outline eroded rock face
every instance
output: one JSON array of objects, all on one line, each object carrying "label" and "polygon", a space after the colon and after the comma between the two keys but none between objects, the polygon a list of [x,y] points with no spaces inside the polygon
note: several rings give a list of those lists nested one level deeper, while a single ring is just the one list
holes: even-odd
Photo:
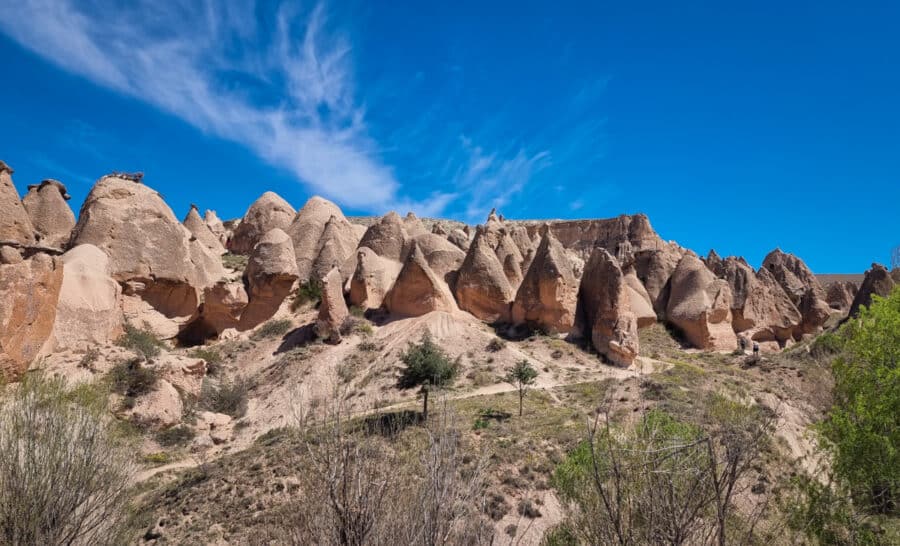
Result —
[{"label": "eroded rock face", "polygon": [[110,276],[109,259],[103,251],[93,245],[86,244],[75,247],[62,255],[63,276],[51,339],[54,350],[85,350],[97,345],[104,345],[116,340],[123,332],[122,291],[120,285]]},{"label": "eroded rock face", "polygon": [[316,324],[317,335],[330,343],[339,343],[342,339],[340,331],[342,325],[349,316],[349,312],[343,294],[343,281],[339,270],[334,267],[322,280],[322,298]]},{"label": "eroded rock face", "polygon": [[450,286],[453,284],[457,271],[465,259],[465,253],[445,238],[431,233],[422,233],[414,238],[415,243],[422,253],[433,272]]},{"label": "eroded rock face", "polygon": [[670,278],[684,254],[685,250],[673,243],[667,243],[662,245],[657,249],[642,250],[634,253],[635,261],[635,272],[647,291],[654,310],[659,317],[665,317],[670,291]]},{"label": "eroded rock face", "polygon": [[359,239],[355,227],[344,218],[332,216],[326,224],[320,239],[316,257],[313,263],[311,275],[317,279],[322,279],[334,268],[338,268],[343,279],[350,279],[355,269],[355,252]]},{"label": "eroded rock face", "polygon": [[260,324],[274,315],[285,298],[289,295],[294,284],[299,278],[292,239],[281,229],[276,228],[271,230],[258,242],[251,255],[244,273],[244,277],[248,290],[249,303],[242,314],[239,327],[240,330],[248,330]]},{"label": "eroded rock face", "polygon": [[779,249],[775,249],[766,256],[761,267],[770,272],[786,293],[801,313],[803,320],[795,336],[806,333],[814,333],[820,330],[831,314],[830,308],[827,302],[825,293],[815,276],[802,260],[792,254],[784,253]]},{"label": "eroded rock face", "polygon": [[214,254],[219,256],[225,253],[226,251],[219,238],[210,228],[206,221],[200,217],[198,209],[193,204],[183,222],[183,224],[195,239],[201,243],[205,248]]},{"label": "eroded rock face", "polygon": [[[849,309],[849,316],[856,316],[859,312],[860,307],[864,306],[868,307],[871,303],[873,294],[882,297],[887,297],[898,283],[892,274],[881,264],[873,263],[871,267],[866,273],[858,291]],[[896,275],[900,278],[900,272]]]},{"label": "eroded rock face", "polygon": [[623,241],[628,241],[635,252],[647,249],[659,249],[665,244],[654,231],[645,215],[639,214],[635,215],[622,215],[616,218],[604,219],[539,222],[522,222],[533,240],[546,222],[549,230],[565,249],[574,250],[584,262],[589,259],[595,247],[602,247],[614,254]]},{"label": "eroded rock face", "polygon": [[480,319],[490,322],[511,320],[511,306],[515,296],[515,292],[508,280],[502,265],[478,228],[475,238],[458,272],[455,287],[455,294],[460,308]]},{"label": "eroded rock face", "polygon": [[167,317],[192,315],[198,306],[202,290],[223,276],[224,270],[218,257],[212,255],[196,241],[191,241],[190,233],[177,219],[158,193],[139,182],[119,175],[110,175],[100,179],[91,191],[84,203],[72,237],[72,245],[92,244],[109,256],[110,275],[119,282],[133,281],[136,293]]},{"label": "eroded rock face", "polygon": [[261,196],[251,205],[238,225],[234,230],[232,237],[228,240],[228,248],[231,252],[239,254],[249,254],[260,239],[271,230],[276,228],[286,231],[294,219],[295,211],[290,204],[274,192],[268,191]]},{"label": "eroded rock face", "polygon": [[[341,264],[353,254],[357,244],[356,231],[335,204],[315,195],[300,209],[286,232],[292,238],[297,264],[297,272],[301,281],[318,278],[317,274],[327,273],[336,263]],[[325,244],[330,244],[329,254],[320,263],[317,271],[317,261]]]},{"label": "eroded rock face", "polygon": [[687,253],[681,260],[671,276],[671,290],[666,312],[667,320],[679,329],[693,346],[702,349],[724,350],[733,349],[737,346],[737,339],[732,328],[731,321],[732,294],[727,281],[717,278],[695,254]]},{"label": "eroded rock face", "polygon": [[851,307],[859,288],[853,281],[836,281],[829,284],[825,287],[826,295],[826,301],[833,310],[847,313]]},{"label": "eroded rock face", "polygon": [[182,420],[184,409],[180,394],[170,382],[164,379],[159,379],[151,392],[137,399],[135,406],[128,413],[129,417],[140,425],[155,429],[163,429],[176,425]]},{"label": "eroded rock face", "polygon": [[219,336],[226,330],[239,327],[240,319],[249,302],[249,298],[245,289],[243,282],[222,280],[204,290],[204,301],[197,316],[182,330],[178,334],[181,341],[188,344],[197,344]]},{"label": "eroded rock face", "polygon": [[458,310],[455,302],[447,287],[446,283],[433,272],[423,254],[414,242],[406,260],[393,286],[385,299],[385,307],[395,315],[411,317],[420,316],[433,311],[439,311],[452,312]]},{"label": "eroded rock face", "polygon": [[403,265],[397,261],[377,255],[373,250],[367,247],[360,247],[357,251],[357,264],[350,283],[350,302],[362,309],[376,309],[381,307],[386,296],[396,280]]},{"label": "eroded rock face", "polygon": [[624,278],[624,282],[628,296],[630,307],[636,318],[638,328],[643,328],[657,323],[657,316],[652,304],[650,295],[637,276],[632,266],[623,271]]},{"label": "eroded rock face", "polygon": [[629,285],[616,259],[603,248],[597,248],[585,267],[579,290],[578,313],[584,334],[589,333],[592,343],[597,350],[613,363],[620,366],[631,366],[639,352],[638,329],[638,318],[631,308],[631,298]]},{"label": "eroded rock face", "polygon": [[74,215],[67,202],[70,198],[64,185],[58,181],[49,179],[28,187],[28,192],[23,199],[23,205],[30,218],[39,239],[38,243],[45,246],[62,249],[66,247],[76,222]]},{"label": "eroded rock face", "polygon": [[467,233],[460,229],[453,229],[447,236],[447,240],[464,251],[469,251],[470,241],[469,237]]},{"label": "eroded rock face", "polygon": [[63,279],[63,264],[60,259],[43,254],[38,254],[17,264],[0,265],[0,350],[0,376],[11,380],[23,373],[38,355],[51,335],[56,317],[56,310]]},{"label": "eroded rock face", "polygon": [[229,232],[214,210],[208,210],[205,211],[204,217],[204,221],[208,228],[217,238],[219,242],[224,248],[228,241],[230,235]]},{"label": "eroded rock face", "polygon": [[428,233],[428,231],[416,215],[412,212],[408,212],[406,216],[403,220],[404,227],[409,237],[416,237],[423,234]]},{"label": "eroded rock face", "polygon": [[10,241],[20,244],[27,245],[35,243],[35,230],[29,216],[19,198],[19,194],[14,185],[11,177],[13,170],[5,163],[0,160],[0,241]]},{"label": "eroded rock face", "polygon": [[389,212],[376,223],[368,228],[359,243],[359,247],[369,247],[376,255],[402,263],[405,259],[408,236],[401,219],[395,212]]},{"label": "eroded rock face", "polygon": [[518,289],[512,308],[512,322],[519,324],[528,324],[551,333],[564,333],[569,331],[574,324],[579,284],[563,247],[548,229],[544,234],[533,261]]}]

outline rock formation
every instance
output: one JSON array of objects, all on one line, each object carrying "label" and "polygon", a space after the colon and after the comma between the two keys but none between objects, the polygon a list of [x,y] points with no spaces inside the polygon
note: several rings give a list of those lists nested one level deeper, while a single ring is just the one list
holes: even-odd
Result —
[{"label": "rock formation", "polygon": [[311,276],[317,279],[321,279],[335,267],[339,269],[343,279],[349,279],[355,269],[355,252],[359,239],[353,226],[343,217],[332,216],[327,222],[320,238],[317,254],[312,265]]},{"label": "rock formation", "polygon": [[379,256],[403,263],[405,258],[408,235],[399,216],[394,212],[390,212],[369,227],[359,242],[359,247],[368,247]]},{"label": "rock formation", "polygon": [[456,272],[460,267],[465,259],[466,254],[443,237],[430,233],[423,233],[413,238],[415,243],[422,252],[432,271],[449,285],[452,285]]},{"label": "rock formation", "polygon": [[684,249],[673,243],[665,243],[658,248],[638,251],[634,253],[635,259],[635,272],[647,291],[654,310],[658,317],[665,317],[670,291],[670,278],[684,254]]},{"label": "rock formation", "polygon": [[891,273],[881,264],[873,263],[871,267],[866,273],[858,291],[849,309],[849,316],[856,316],[861,306],[868,307],[871,303],[873,294],[882,297],[887,297],[898,283],[900,283],[900,270],[895,270]]},{"label": "rock formation", "polygon": [[515,297],[515,290],[511,287],[503,268],[493,250],[489,246],[483,234],[483,228],[479,227],[476,232],[475,238],[458,272],[455,287],[455,294],[460,308],[480,319],[491,322],[511,320],[511,305]]},{"label": "rock formation", "polygon": [[803,320],[795,335],[798,339],[800,334],[817,332],[827,320],[831,313],[824,291],[815,276],[802,260],[791,254],[785,253],[776,248],[765,257],[762,267],[769,271],[787,294],[791,300],[801,313]]},{"label": "rock formation", "polygon": [[[329,271],[324,267],[340,264],[353,255],[358,242],[356,238],[356,231],[335,204],[315,195],[300,209],[286,231],[292,240],[297,263],[297,272],[301,281],[305,281],[311,278],[318,278]],[[322,252],[323,246],[330,246],[323,259],[318,272],[316,270],[316,262]],[[326,227],[331,225],[326,234]]]},{"label": "rock formation", "polygon": [[409,237],[416,237],[423,234],[428,233],[428,231],[416,215],[412,212],[408,212],[403,221],[403,225]]},{"label": "rock formation", "polygon": [[52,332],[56,316],[56,309],[63,278],[63,265],[60,259],[43,254],[38,254],[33,257],[16,264],[0,265],[0,350],[0,378],[14,379],[24,372],[41,351]]},{"label": "rock formation", "polygon": [[204,218],[205,223],[209,229],[217,238],[223,247],[227,244],[229,237],[229,232],[214,210],[208,210],[205,211]]},{"label": "rock formation", "polygon": [[271,230],[277,228],[286,231],[294,219],[295,211],[290,204],[274,192],[267,191],[250,206],[228,242],[228,251],[239,254],[249,254],[260,239]]},{"label": "rock formation", "polygon": [[556,239],[550,230],[546,230],[536,252],[534,259],[519,288],[512,306],[512,321],[517,324],[527,324],[544,330],[550,333],[564,333],[569,331],[574,324],[579,285],[563,247]]},{"label": "rock formation", "polygon": [[457,306],[444,281],[437,276],[431,269],[421,250],[413,243],[405,262],[393,286],[385,299],[385,307],[392,313],[399,316],[415,317],[434,311],[442,311],[451,312],[457,310]]},{"label": "rock formation", "polygon": [[330,343],[339,343],[341,339],[341,326],[350,315],[343,296],[343,280],[339,270],[334,268],[322,278],[322,298],[316,324],[317,335]]},{"label": "rock formation", "polygon": [[585,267],[578,294],[578,314],[585,336],[589,333],[593,346],[613,363],[620,366],[630,366],[638,355],[639,350],[638,331],[638,318],[632,310],[628,283],[616,259],[603,248],[597,248]]},{"label": "rock formation", "polygon": [[701,349],[727,350],[734,349],[737,345],[737,339],[731,325],[732,294],[727,281],[717,278],[694,253],[686,253],[671,276],[671,290],[666,311],[666,319],[681,331],[687,340],[694,346]]},{"label": "rock formation", "polygon": [[624,215],[614,218],[606,219],[539,222],[522,222],[533,240],[540,231],[542,225],[547,224],[551,232],[564,248],[574,250],[584,262],[589,259],[595,247],[603,247],[613,254],[617,251],[618,245],[624,241],[628,241],[634,252],[647,249],[659,249],[665,244],[654,231],[646,215],[639,214],[635,215]]},{"label": "rock formation", "polygon": [[23,199],[23,205],[29,216],[38,237],[38,242],[42,245],[55,248],[64,249],[68,243],[72,230],[76,223],[75,217],[67,202],[71,198],[63,184],[55,180],[47,179],[36,185],[28,186],[28,192]]},{"label": "rock formation", "polygon": [[284,300],[290,293],[294,283],[298,280],[297,263],[291,238],[281,229],[275,228],[264,235],[254,248],[244,273],[244,277],[249,299],[249,303],[241,315],[239,329],[248,330],[271,318]]},{"label": "rock formation", "polygon": [[469,236],[463,230],[459,229],[453,229],[448,235],[447,237],[450,242],[464,251],[468,251],[470,244]]},{"label": "rock formation", "polygon": [[853,281],[836,281],[829,284],[825,287],[826,295],[826,301],[832,309],[843,313],[847,313],[851,307],[859,288]]},{"label": "rock formation", "polygon": [[351,303],[363,309],[376,309],[382,306],[385,297],[394,283],[402,268],[402,264],[397,261],[380,256],[368,247],[362,246],[357,250],[357,264],[350,283],[350,293],[349,298]]},{"label": "rock formation", "polygon": [[[624,282],[629,301],[630,309],[635,316],[637,321],[637,328],[643,328],[657,323],[657,316],[652,304],[650,295],[637,276],[633,267],[628,267],[623,273]],[[587,264],[584,271],[587,272]]]},{"label": "rock formation", "polygon": [[183,224],[188,230],[194,238],[208,250],[214,254],[219,256],[225,253],[226,251],[219,238],[210,228],[206,222],[200,217],[199,212],[196,206],[191,205],[190,209],[183,222]]},{"label": "rock formation", "polygon": [[105,253],[93,245],[85,244],[74,247],[62,255],[63,274],[51,339],[54,350],[86,350],[96,345],[103,345],[114,341],[121,335],[123,326],[122,293],[120,285],[110,276],[109,259]]},{"label": "rock formation", "polygon": [[26,245],[35,243],[35,229],[20,199],[11,177],[13,170],[5,163],[0,160],[0,242],[11,242]]}]

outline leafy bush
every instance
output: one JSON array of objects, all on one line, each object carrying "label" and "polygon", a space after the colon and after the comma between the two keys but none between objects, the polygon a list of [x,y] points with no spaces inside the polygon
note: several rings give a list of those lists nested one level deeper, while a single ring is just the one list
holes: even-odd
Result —
[{"label": "leafy bush", "polygon": [[317,306],[322,298],[322,282],[316,279],[310,279],[300,283],[295,293],[294,299],[291,307],[294,312],[304,305],[309,304]]},{"label": "leafy bush", "polygon": [[224,267],[239,271],[244,271],[249,260],[247,256],[229,253],[222,255],[222,263]]},{"label": "leafy bush", "polygon": [[423,409],[424,419],[427,420],[428,408],[428,394],[431,389],[445,387],[453,383],[458,374],[459,368],[459,359],[452,361],[447,353],[432,340],[430,333],[426,330],[418,344],[410,344],[408,348],[401,356],[401,361],[405,364],[398,381],[398,388],[405,389],[419,387],[423,398]]},{"label": "leafy bush", "polygon": [[490,352],[498,352],[506,347],[506,343],[504,340],[495,337],[490,341],[486,347],[486,350]]},{"label": "leafy bush", "polygon": [[253,333],[252,338],[257,340],[274,337],[282,336],[292,329],[292,322],[287,319],[275,319],[268,321],[261,326]]},{"label": "leafy bush", "polygon": [[208,375],[217,375],[221,366],[223,359],[220,353],[216,349],[199,347],[192,350],[188,355],[193,358],[203,359],[206,363],[206,370]]},{"label": "leafy bush", "polygon": [[360,342],[358,346],[359,350],[367,352],[374,352],[379,350],[379,346],[375,342],[368,340]]},{"label": "leafy bush", "polygon": [[155,386],[158,380],[158,371],[152,368],[145,367],[140,359],[136,358],[127,361],[123,361],[116,364],[109,373],[110,384],[113,391],[123,395],[127,398],[134,398],[151,392]]},{"label": "leafy bush", "polygon": [[165,447],[169,447],[182,446],[186,445],[192,441],[196,435],[195,431],[189,427],[184,425],[180,425],[160,431],[156,435],[156,439],[159,444]]},{"label": "leafy bush", "polygon": [[199,406],[208,411],[226,414],[234,418],[242,417],[246,413],[247,400],[250,384],[240,377],[233,381],[223,380],[216,381],[206,378],[202,383],[200,398],[198,402]]},{"label": "leafy bush", "polygon": [[360,307],[352,304],[349,308],[350,315],[354,317],[361,318],[365,318],[365,310]]},{"label": "leafy bush", "polygon": [[161,348],[165,345],[156,335],[148,330],[138,328],[127,322],[124,327],[124,333],[116,342],[117,345],[134,351],[145,360],[158,356]]}]

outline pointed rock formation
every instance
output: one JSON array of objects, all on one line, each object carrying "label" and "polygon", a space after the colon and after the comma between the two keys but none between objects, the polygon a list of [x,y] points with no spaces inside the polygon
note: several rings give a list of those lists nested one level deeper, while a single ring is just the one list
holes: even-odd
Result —
[{"label": "pointed rock formation", "polygon": [[847,313],[851,307],[859,288],[853,281],[836,281],[829,284],[825,287],[826,295],[826,301],[833,310]]},{"label": "pointed rock formation", "polygon": [[599,353],[603,354],[614,364],[621,366],[630,366],[638,355],[639,350],[638,331],[638,318],[632,310],[628,283],[616,259],[603,248],[597,248],[585,267],[579,290],[578,311],[579,320],[583,322],[582,329],[586,335],[589,331],[592,343]]},{"label": "pointed rock formation", "polygon": [[253,249],[256,243],[269,231],[276,228],[286,231],[294,219],[295,211],[290,204],[274,192],[267,191],[250,206],[228,242],[228,250],[234,253],[248,255]]},{"label": "pointed rock formation", "polygon": [[[297,272],[301,281],[305,281],[311,278],[321,279],[319,275],[327,274],[328,270],[315,272],[316,261],[326,242],[332,246],[327,252],[334,252],[334,255],[322,259],[328,265],[334,262],[341,264],[352,255],[357,245],[355,238],[356,231],[335,204],[315,195],[300,209],[286,232],[292,238],[297,264]],[[323,239],[329,223],[333,224],[328,235]]]},{"label": "pointed rock formation", "polygon": [[379,256],[403,263],[405,256],[408,237],[400,217],[392,211],[382,217],[379,221],[368,228],[359,243],[359,247],[368,247]]},{"label": "pointed rock formation", "polygon": [[36,185],[28,186],[28,192],[23,200],[23,205],[29,216],[39,239],[40,245],[61,249],[66,247],[76,222],[75,217],[67,202],[71,198],[63,184],[55,180],[47,179]]},{"label": "pointed rock formation", "polygon": [[512,308],[512,322],[519,324],[528,324],[542,329],[550,333],[566,333],[573,327],[579,287],[579,283],[573,272],[571,265],[562,246],[547,229],[536,252],[535,257],[518,290]]},{"label": "pointed rock formation", "polygon": [[520,256],[524,257],[530,252],[535,250],[539,241],[534,241],[531,237],[526,227],[520,224],[511,226],[508,230],[512,241],[513,241],[519,251]]},{"label": "pointed rock formation", "polygon": [[900,270],[895,269],[893,272],[889,272],[885,266],[874,262],[871,267],[866,273],[858,291],[849,309],[849,316],[856,316],[861,306],[868,307],[871,303],[873,295],[884,297],[888,297],[894,288],[900,281]]},{"label": "pointed rock formation", "polygon": [[433,311],[454,312],[457,308],[455,302],[446,285],[431,269],[421,250],[414,242],[402,269],[384,302],[387,309],[395,315],[411,317],[420,316]]},{"label": "pointed rock formation", "polygon": [[483,234],[483,228],[479,227],[476,231],[475,238],[458,272],[455,287],[455,294],[460,308],[483,320],[491,322],[511,320],[510,310],[515,296],[515,290],[511,287],[503,268],[493,250],[489,246]]},{"label": "pointed rock formation", "polygon": [[[637,322],[637,327],[642,328],[653,325],[657,322],[657,316],[653,308],[650,296],[645,288],[638,278],[632,266],[623,273],[631,311],[635,315]],[[587,271],[587,265],[584,270]]]},{"label": "pointed rock formation", "polygon": [[430,233],[424,233],[415,237],[414,242],[421,251],[433,272],[450,286],[455,279],[456,273],[465,259],[466,254],[443,237]]},{"label": "pointed rock formation", "polygon": [[53,350],[85,350],[97,345],[104,345],[116,340],[122,334],[123,318],[121,305],[122,291],[120,285],[110,276],[109,259],[105,253],[93,245],[85,244],[73,248],[62,255],[63,276],[51,338]]},{"label": "pointed rock formation", "polygon": [[413,238],[429,232],[424,225],[414,213],[410,211],[403,220],[404,229],[405,229],[409,237]]},{"label": "pointed rock formation", "polygon": [[219,240],[219,237],[214,234],[206,222],[200,217],[198,208],[195,205],[191,205],[189,212],[185,218],[183,224],[197,241],[213,254],[220,256],[226,252],[226,250]]},{"label": "pointed rock formation", "polygon": [[316,332],[318,336],[333,344],[339,343],[342,339],[340,330],[343,323],[350,315],[343,294],[343,287],[342,275],[338,269],[334,268],[322,278],[322,298],[316,324]]},{"label": "pointed rock formation", "polygon": [[799,338],[799,334],[812,333],[819,331],[832,313],[827,302],[825,293],[815,276],[802,260],[791,254],[785,253],[776,248],[765,257],[762,267],[769,271],[787,294],[791,300],[801,313],[803,320],[798,331],[795,332],[795,338]]},{"label": "pointed rock formation", "polygon": [[516,290],[523,279],[523,273],[521,268],[524,258],[515,243],[506,230],[502,227],[495,249],[498,259],[504,266],[504,271],[511,286]]},{"label": "pointed rock formation", "polygon": [[649,296],[654,310],[659,317],[664,317],[668,302],[670,291],[670,278],[684,254],[684,249],[673,243],[667,243],[656,249],[635,251],[635,268],[637,276],[644,286]]},{"label": "pointed rock formation", "polygon": [[319,242],[319,247],[312,268],[312,277],[321,279],[336,267],[340,270],[343,279],[350,279],[355,269],[355,252],[359,239],[356,231],[347,220],[332,216],[326,224]]},{"label": "pointed rock formation", "polygon": [[20,199],[11,177],[13,170],[5,163],[0,160],[0,242],[7,241],[25,245],[35,244],[35,229]]},{"label": "pointed rock formation", "polygon": [[63,278],[63,265],[59,258],[38,254],[17,264],[0,265],[0,350],[0,378],[11,380],[22,374],[39,354],[52,332],[56,316],[56,309]]},{"label": "pointed rock formation", "polygon": [[197,310],[202,291],[224,275],[224,270],[218,257],[212,255],[196,241],[192,242],[190,233],[177,219],[158,193],[133,178],[118,174],[104,176],[96,183],[83,204],[80,215],[72,236],[72,246],[91,244],[108,254],[111,276],[121,283],[128,283],[130,293],[138,295],[167,317],[190,316]]},{"label": "pointed rock formation", "polygon": [[401,263],[378,255],[372,249],[362,246],[357,251],[357,265],[350,283],[350,302],[362,309],[376,309],[382,306],[385,297],[396,280],[402,267]]},{"label": "pointed rock formation", "polygon": [[228,231],[223,223],[214,210],[206,209],[204,216],[204,222],[209,229],[216,237],[221,245],[224,247],[227,243],[229,236]]},{"label": "pointed rock formation", "polygon": [[464,251],[468,251],[470,246],[470,241],[469,237],[467,233],[460,229],[453,229],[448,235],[447,237],[450,242]]},{"label": "pointed rock formation", "polygon": [[692,253],[686,253],[671,276],[671,289],[666,312],[667,320],[681,331],[689,342],[694,346],[701,349],[728,350],[737,347],[737,339],[732,328],[731,312],[732,296],[728,282],[715,276],[698,257]]},{"label": "pointed rock formation", "polygon": [[290,294],[292,287],[299,277],[293,243],[290,237],[281,229],[275,228],[264,235],[253,250],[244,273],[244,277],[248,292],[249,302],[242,314],[238,329],[243,330],[251,329],[272,317],[286,297]]}]

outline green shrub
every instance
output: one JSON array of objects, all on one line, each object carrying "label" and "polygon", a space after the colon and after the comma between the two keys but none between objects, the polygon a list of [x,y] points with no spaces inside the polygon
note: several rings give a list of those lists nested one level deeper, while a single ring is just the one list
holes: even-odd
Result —
[{"label": "green shrub", "polygon": [[418,344],[410,344],[408,348],[401,356],[401,361],[405,364],[398,381],[398,388],[405,389],[419,387],[420,392],[423,396],[423,409],[424,419],[427,420],[428,412],[428,397],[429,391],[435,388],[443,388],[452,384],[457,377],[460,365],[459,360],[452,361],[447,353],[432,340],[430,333],[426,330]]},{"label": "green shrub", "polygon": [[170,456],[165,452],[157,452],[144,455],[143,461],[148,464],[159,465],[168,464],[171,460]]},{"label": "green shrub", "polygon": [[189,352],[187,356],[204,360],[206,363],[206,371],[208,375],[217,375],[221,367],[223,360],[222,356],[216,349],[199,347]]},{"label": "green shrub", "polygon": [[368,340],[360,342],[358,346],[359,350],[367,352],[374,352],[379,350],[379,346],[375,342]]},{"label": "green shrub", "polygon": [[486,347],[487,352],[498,352],[506,347],[506,343],[504,340],[495,337],[490,341]]},{"label": "green shrub", "polygon": [[365,310],[355,305],[351,305],[349,309],[350,315],[359,318],[365,318]]},{"label": "green shrub", "polygon": [[165,447],[183,446],[189,444],[194,438],[196,434],[192,428],[184,425],[180,425],[160,431],[156,435],[156,439],[159,444]]},{"label": "green shrub", "polygon": [[258,328],[252,335],[253,339],[257,340],[274,337],[282,336],[292,329],[292,322],[287,319],[277,319],[268,321]]},{"label": "green shrub", "polygon": [[157,338],[155,334],[147,330],[138,328],[127,322],[124,327],[124,333],[116,342],[117,345],[134,351],[145,360],[158,356],[161,348],[165,346],[163,342]]},{"label": "green shrub", "polygon": [[200,398],[198,402],[199,406],[208,411],[226,414],[234,418],[242,417],[246,413],[247,400],[250,384],[242,378],[238,378],[233,381],[223,380],[213,380],[206,378],[202,383]]},{"label": "green shrub", "polygon": [[248,262],[248,257],[243,255],[228,253],[222,255],[222,263],[224,267],[239,271],[244,271]]},{"label": "green shrub", "polygon": [[304,305],[309,304],[317,306],[322,298],[322,282],[316,279],[310,279],[300,283],[295,293],[294,299],[291,308],[294,312]]},{"label": "green shrub", "polygon": [[109,373],[110,384],[113,391],[126,397],[132,399],[151,392],[155,386],[158,380],[158,373],[155,369],[144,366],[142,360],[138,358],[135,358],[130,360],[117,363]]}]

